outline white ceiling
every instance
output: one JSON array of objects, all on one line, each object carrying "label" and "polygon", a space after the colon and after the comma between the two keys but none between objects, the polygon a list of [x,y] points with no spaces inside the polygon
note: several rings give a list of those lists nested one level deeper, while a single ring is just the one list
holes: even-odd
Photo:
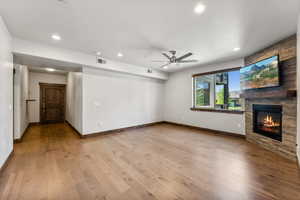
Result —
[{"label": "white ceiling", "polygon": [[[205,0],[201,1],[207,7],[205,12],[200,16],[193,13],[194,6],[200,1],[195,0],[81,0],[66,0],[62,2],[55,0],[0,0],[0,12],[7,24],[10,31],[15,37],[55,45],[61,47],[82,51],[93,55],[97,51],[101,51],[103,56],[110,59],[146,67],[158,67],[160,63],[152,63],[151,60],[165,59],[159,54],[163,51],[175,49],[180,55],[190,51],[194,53],[193,59],[199,59],[198,65],[242,57],[296,32],[299,7],[299,0]],[[58,43],[51,40],[51,33],[57,33],[63,38]],[[170,71],[178,70],[196,64],[170,67]],[[125,56],[121,59],[116,56],[118,52],[122,52]],[[236,47],[240,47],[242,51],[236,52],[231,51]]]}]

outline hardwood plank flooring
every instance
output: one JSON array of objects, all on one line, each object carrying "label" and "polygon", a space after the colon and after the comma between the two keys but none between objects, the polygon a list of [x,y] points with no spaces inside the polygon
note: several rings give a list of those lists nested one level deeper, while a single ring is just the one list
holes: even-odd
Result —
[{"label": "hardwood plank flooring", "polygon": [[39,125],[30,127],[22,143],[15,144],[15,152],[7,167],[0,176],[0,200],[34,200],[38,199],[69,200],[84,199],[129,200],[218,200],[300,200],[300,172],[297,164],[239,138],[214,134],[208,131],[201,131],[173,125],[163,124],[96,137],[80,139],[68,124],[53,124],[51,125]]}]

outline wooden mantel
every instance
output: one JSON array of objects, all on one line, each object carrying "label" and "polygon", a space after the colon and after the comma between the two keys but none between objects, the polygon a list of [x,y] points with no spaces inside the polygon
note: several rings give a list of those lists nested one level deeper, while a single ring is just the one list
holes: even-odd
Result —
[{"label": "wooden mantel", "polygon": [[241,97],[247,99],[254,99],[277,98],[292,98],[297,96],[297,90],[291,90],[281,89],[277,89],[275,90],[263,91],[259,92],[255,91],[248,91],[241,94]]}]

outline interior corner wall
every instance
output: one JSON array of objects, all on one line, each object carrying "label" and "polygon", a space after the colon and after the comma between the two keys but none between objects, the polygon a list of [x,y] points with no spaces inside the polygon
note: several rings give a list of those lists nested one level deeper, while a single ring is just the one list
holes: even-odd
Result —
[{"label": "interior corner wall", "polygon": [[169,79],[166,83],[165,88],[165,94],[164,117],[165,121],[173,122],[175,123],[187,125],[204,128],[216,130],[229,132],[238,134],[245,135],[245,120],[244,114],[217,113],[213,112],[195,111],[189,110],[193,105],[193,99],[192,75],[194,74],[226,69],[244,66],[244,59],[239,59],[230,62],[222,63],[206,66],[196,67],[173,73],[169,75]]},{"label": "interior corner wall", "polygon": [[35,100],[28,103],[29,115],[29,122],[32,123],[36,123],[40,122],[40,90],[39,83],[44,83],[61,84],[65,84],[67,83],[67,79],[66,75],[62,74],[46,73],[33,72],[29,72],[29,98]]},{"label": "interior corner wall", "polygon": [[67,92],[66,97],[66,121],[74,127],[78,132],[82,134],[82,98],[83,100],[82,91],[82,73],[80,72],[69,72],[67,78]]},{"label": "interior corner wall", "polygon": [[[298,96],[297,94],[298,102],[298,112],[297,112],[299,116],[300,110],[300,93],[299,95],[300,87],[300,13],[299,15],[298,20],[298,24],[297,41],[297,84]],[[297,128],[297,153],[299,164],[300,166],[300,118],[298,115],[297,120],[298,123]]]},{"label": "interior corner wall", "polygon": [[88,68],[84,68],[83,73],[83,134],[91,134],[99,132],[123,128],[163,121],[164,87],[164,81],[136,76],[127,74],[106,71]]},{"label": "interior corner wall", "polygon": [[24,133],[29,124],[29,119],[27,105],[26,101],[28,98],[28,80],[29,72],[27,66],[26,66],[15,64],[14,69],[15,69],[14,80],[14,139],[20,139]]},{"label": "interior corner wall", "polygon": [[7,159],[10,154],[13,150],[13,60],[11,42],[11,37],[1,16],[0,17],[0,76],[0,134],[0,169]]}]

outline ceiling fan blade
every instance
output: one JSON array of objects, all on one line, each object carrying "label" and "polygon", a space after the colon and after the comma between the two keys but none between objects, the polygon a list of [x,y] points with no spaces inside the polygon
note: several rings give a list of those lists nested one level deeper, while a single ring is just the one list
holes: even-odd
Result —
[{"label": "ceiling fan blade", "polygon": [[191,53],[188,53],[176,59],[176,62],[180,61],[184,59],[193,55],[193,53],[189,52]]},{"label": "ceiling fan blade", "polygon": [[164,56],[169,60],[171,60],[171,58],[168,54],[164,53],[161,54]]},{"label": "ceiling fan blade", "polygon": [[198,62],[198,60],[182,60],[180,61],[176,62],[178,63],[191,63]]},{"label": "ceiling fan blade", "polygon": [[161,66],[159,67],[162,68],[171,64],[170,62]]}]

